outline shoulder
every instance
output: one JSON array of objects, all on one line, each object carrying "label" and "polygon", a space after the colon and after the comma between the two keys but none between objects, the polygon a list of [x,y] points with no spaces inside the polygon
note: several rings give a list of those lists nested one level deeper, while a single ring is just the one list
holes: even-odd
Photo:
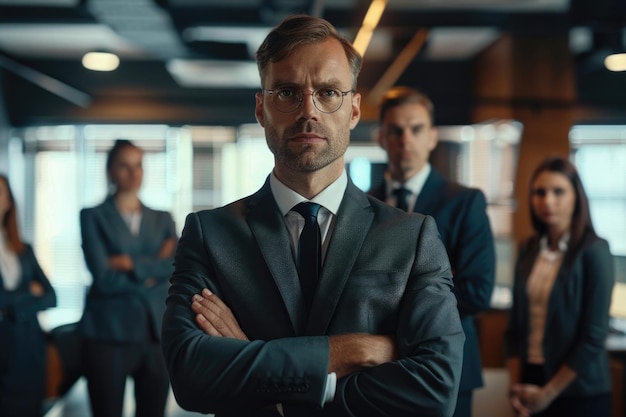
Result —
[{"label": "shoulder", "polygon": [[154,209],[143,205],[143,209],[146,214],[157,217],[165,217],[169,218],[172,217],[170,212],[165,210]]},{"label": "shoulder", "polygon": [[473,187],[469,187],[454,181],[445,180],[445,193],[448,197],[468,201],[474,203],[481,203],[485,204],[486,200],[485,195],[482,190]]},{"label": "shoulder", "polygon": [[582,243],[581,247],[581,251],[583,255],[599,256],[603,254],[606,255],[611,255],[610,250],[609,242],[605,239],[594,234],[590,234],[589,236],[585,237]]},{"label": "shoulder", "polygon": [[98,204],[93,206],[82,208],[80,211],[81,215],[85,214],[87,215],[91,215],[106,211],[109,208],[115,208],[114,204],[112,201],[111,197],[107,197],[105,200]]},{"label": "shoulder", "polygon": [[243,219],[248,212],[256,208],[264,210],[267,209],[263,205],[252,201],[250,196],[227,204],[223,206],[191,212],[187,216],[187,218],[193,217],[202,222],[220,222],[235,218]]}]

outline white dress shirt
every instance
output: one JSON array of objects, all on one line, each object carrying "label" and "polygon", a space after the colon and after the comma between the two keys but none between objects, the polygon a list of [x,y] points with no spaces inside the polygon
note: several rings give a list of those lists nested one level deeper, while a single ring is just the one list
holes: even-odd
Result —
[{"label": "white dress shirt", "polygon": [[[296,205],[302,202],[310,201],[321,205],[317,218],[322,241],[322,265],[323,265],[328,244],[334,227],[336,216],[348,183],[347,174],[344,170],[339,178],[332,183],[310,200],[305,198],[282,183],[272,172],[270,176],[270,187],[275,200],[283,216],[291,238],[291,245],[295,260],[299,237],[304,227],[305,220],[299,213],[290,210]],[[330,373],[327,378],[324,402],[332,401],[335,395],[337,379],[335,373]],[[282,404],[278,404],[278,412],[283,416]]]},{"label": "white dress shirt", "polygon": [[404,183],[392,180],[388,172],[385,173],[386,189],[386,202],[390,205],[395,207],[397,198],[393,191],[396,189],[401,188],[405,188],[411,192],[407,201],[407,211],[412,213],[417,199],[423,187],[426,180],[432,169],[431,165],[427,163],[422,170],[421,170],[415,175]]}]

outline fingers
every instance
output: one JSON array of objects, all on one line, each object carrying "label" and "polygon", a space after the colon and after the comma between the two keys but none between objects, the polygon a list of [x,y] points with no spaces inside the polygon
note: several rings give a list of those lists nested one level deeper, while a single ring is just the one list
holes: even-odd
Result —
[{"label": "fingers", "polygon": [[29,289],[30,293],[34,296],[39,297],[43,296],[44,292],[44,287],[39,282],[35,281],[31,281],[30,283],[29,281]]},{"label": "fingers", "polygon": [[530,417],[530,410],[525,404],[523,400],[524,393],[524,389],[523,385],[517,384],[511,388],[509,393],[510,399],[510,403],[516,417]]},{"label": "fingers", "polygon": [[248,340],[247,336],[243,333],[231,310],[222,302],[220,298],[213,294],[209,290],[204,289],[201,294],[194,295],[192,301],[192,309],[196,316],[196,322],[201,330],[212,336],[235,338],[242,340]]}]

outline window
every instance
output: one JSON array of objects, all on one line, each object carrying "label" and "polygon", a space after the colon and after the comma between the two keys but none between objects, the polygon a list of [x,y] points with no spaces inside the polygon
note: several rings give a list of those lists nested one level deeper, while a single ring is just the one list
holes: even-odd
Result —
[{"label": "window", "polygon": [[577,168],[589,199],[592,220],[597,233],[609,241],[610,248],[615,260],[616,276],[616,283],[611,310],[613,316],[626,317],[626,125],[577,125],[572,128],[570,132],[571,157]]}]

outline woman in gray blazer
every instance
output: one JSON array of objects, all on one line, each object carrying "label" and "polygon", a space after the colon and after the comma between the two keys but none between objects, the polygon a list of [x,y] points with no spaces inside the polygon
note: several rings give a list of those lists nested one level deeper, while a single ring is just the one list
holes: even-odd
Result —
[{"label": "woman in gray blazer", "polygon": [[608,354],[605,348],[605,340],[608,333],[609,310],[614,279],[613,261],[607,241],[597,236],[592,225],[587,198],[575,167],[565,158],[548,158],[537,167],[531,178],[529,202],[534,235],[521,245],[516,263],[512,306],[508,328],[506,332],[507,360],[510,377],[510,402],[516,416],[580,416],[609,417],[611,413],[611,386]]},{"label": "woman in gray blazer", "polygon": [[31,246],[21,241],[19,232],[15,202],[6,176],[0,174],[0,360],[0,417],[41,417],[45,390],[45,357],[46,340],[37,317],[37,312],[56,306],[56,295],[51,285],[39,265]]},{"label": "woman in gray blazer", "polygon": [[93,281],[87,296],[85,309],[78,327],[79,332],[84,339],[83,366],[87,382],[93,417],[122,415],[126,377],[133,377],[137,417],[163,417],[169,389],[169,381],[160,346],[160,332],[169,278],[173,270],[173,256],[177,238],[173,218],[168,212],[153,210],[143,205],[138,196],[143,177],[143,151],[127,140],[118,140],[109,152],[106,167],[108,176],[114,191],[99,206],[82,210],[80,216],[83,254]]}]

